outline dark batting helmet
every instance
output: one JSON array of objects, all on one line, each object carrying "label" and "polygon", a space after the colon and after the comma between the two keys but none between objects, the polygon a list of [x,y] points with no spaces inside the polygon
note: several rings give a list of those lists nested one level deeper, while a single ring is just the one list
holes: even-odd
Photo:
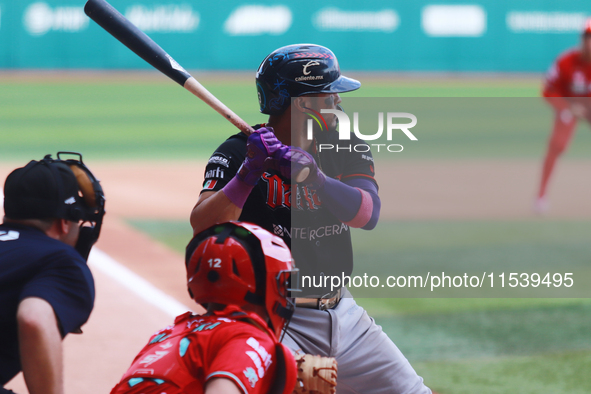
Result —
[{"label": "dark batting helmet", "polygon": [[228,222],[215,225],[196,235],[187,247],[186,257],[188,288],[192,298],[199,304],[215,303],[242,307],[249,304],[264,307],[270,319],[270,328],[279,336],[287,320],[291,319],[294,309],[294,303],[290,293],[298,290],[291,287],[298,284],[298,271],[293,265],[293,261],[289,249],[282,239],[254,224],[238,222]]},{"label": "dark batting helmet", "polygon": [[359,81],[341,75],[337,59],[333,52],[325,47],[312,44],[297,44],[283,47],[276,50],[265,58],[259,67],[256,74],[256,81],[260,111],[265,114],[278,115],[284,112],[290,106],[291,98],[313,93],[341,93],[356,90],[361,86]]}]

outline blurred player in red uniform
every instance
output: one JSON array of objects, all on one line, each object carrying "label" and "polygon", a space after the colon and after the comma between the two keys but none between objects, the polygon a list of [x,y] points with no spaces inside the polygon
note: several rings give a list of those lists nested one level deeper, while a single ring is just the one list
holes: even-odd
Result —
[{"label": "blurred player in red uniform", "polygon": [[206,315],[195,315],[189,312],[177,317],[174,324],[155,333],[124,375],[120,383],[113,388],[111,394],[161,394],[202,393],[246,394],[263,393],[290,394],[296,385],[296,363],[288,348],[279,343],[279,338],[294,309],[293,301],[288,297],[292,274],[296,273],[288,247],[280,238],[255,225],[237,222],[230,222],[214,226],[196,235],[187,247],[186,257],[188,288],[193,299],[208,308]]},{"label": "blurred player in red uniform", "polygon": [[544,161],[540,186],[535,206],[536,212],[543,213],[548,210],[547,189],[548,183],[557,159],[566,149],[573,135],[578,118],[591,122],[591,107],[588,105],[591,99],[591,19],[588,19],[583,30],[580,49],[572,49],[561,55],[552,66],[547,74],[544,86],[543,95],[555,110],[555,119],[552,133],[549,140],[547,152]]}]

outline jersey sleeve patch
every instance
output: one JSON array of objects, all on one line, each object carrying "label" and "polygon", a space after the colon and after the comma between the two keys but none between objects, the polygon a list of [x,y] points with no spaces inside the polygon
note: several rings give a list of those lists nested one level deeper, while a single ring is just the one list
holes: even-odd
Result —
[{"label": "jersey sleeve patch", "polygon": [[207,165],[212,164],[219,165],[224,167],[229,168],[230,164],[228,157],[222,153],[216,152],[210,158]]},{"label": "jersey sleeve patch", "polygon": [[202,191],[217,191],[222,189],[235,175],[241,163],[241,161],[235,159],[236,154],[231,152],[233,152],[235,141],[228,141],[218,148],[209,159],[204,172],[204,181]]}]

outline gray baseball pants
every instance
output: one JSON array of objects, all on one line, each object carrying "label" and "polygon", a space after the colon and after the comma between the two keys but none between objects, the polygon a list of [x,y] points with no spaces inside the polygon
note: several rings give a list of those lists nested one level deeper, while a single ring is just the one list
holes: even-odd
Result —
[{"label": "gray baseball pants", "polygon": [[299,307],[294,313],[283,341],[294,353],[302,352],[317,355],[335,357],[338,363],[337,394],[430,394],[431,390],[424,385],[423,381],[397,347],[367,313],[362,307],[358,306],[348,290],[344,289],[344,296],[336,308],[324,311]]}]

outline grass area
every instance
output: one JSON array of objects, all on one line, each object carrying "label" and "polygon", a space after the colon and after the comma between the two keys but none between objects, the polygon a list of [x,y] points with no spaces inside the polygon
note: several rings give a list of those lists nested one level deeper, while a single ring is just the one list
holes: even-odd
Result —
[{"label": "grass area", "polygon": [[526,357],[505,357],[482,359],[467,359],[460,361],[419,362],[414,364],[415,369],[420,372],[428,385],[440,393],[467,394],[479,393],[488,394],[504,394],[508,393],[533,394],[545,393],[578,394],[588,393],[591,389],[591,379],[588,372],[591,367],[591,351],[573,351]]},{"label": "grass area", "polygon": [[[430,386],[442,394],[463,393],[581,393],[590,391],[591,341],[589,335],[591,303],[588,299],[527,298],[361,298],[356,299],[391,337]],[[206,158],[220,142],[235,131],[224,119],[190,94],[166,79],[126,80],[106,76],[91,80],[14,80],[0,79],[0,160],[27,161],[58,150],[82,151],[87,162],[128,158],[156,160]],[[539,101],[539,80],[530,78],[422,77],[359,75],[364,87],[346,97],[388,97],[399,111],[417,112],[419,141],[405,144],[404,155],[395,155],[395,160],[407,158],[434,159],[537,158],[541,156],[549,132],[552,113]],[[562,269],[564,261],[586,272],[591,254],[591,227],[585,222],[519,221],[513,222],[382,222],[375,231],[354,233],[357,270],[364,269],[363,261],[372,261],[372,269],[383,272],[396,268],[398,272],[436,268],[453,263],[457,269],[471,269],[525,267]],[[264,122],[267,118],[259,113],[252,75],[225,78],[219,76],[199,78],[206,87],[250,124]],[[181,253],[192,235],[188,222],[133,220],[132,225]],[[584,125],[567,155],[584,159],[591,149],[591,134]],[[390,105],[390,101],[379,100],[380,105]]]},{"label": "grass area", "polygon": [[[585,393],[591,391],[591,380],[588,371],[591,366],[591,299],[532,298],[356,298],[357,302],[362,305],[398,346],[430,387],[443,394],[450,393]],[[383,222],[373,233],[386,235],[391,242],[384,244],[378,235],[370,236],[371,232],[356,231],[354,235],[357,262],[372,250],[380,250],[391,266],[400,267],[464,260],[485,266],[505,259],[526,260],[544,267],[562,268],[560,261],[569,260],[588,266],[591,250],[589,225],[581,222],[524,221],[520,222]],[[190,236],[190,228],[186,222],[133,220],[132,225],[180,252]]]},{"label": "grass area", "polygon": [[157,242],[159,242],[180,253],[184,254],[187,245],[192,237],[192,228],[188,221],[147,220],[135,219],[131,220],[128,220],[128,223],[137,229],[148,234]]},{"label": "grass area", "polygon": [[[465,273],[481,277],[483,273],[495,272],[496,290],[487,296],[507,297],[515,294],[512,289],[499,287],[498,274],[502,272],[557,273],[571,272],[577,281],[571,289],[577,291],[570,296],[588,297],[590,293],[582,284],[591,281],[591,246],[588,241],[591,236],[591,229],[587,222],[544,221],[533,220],[529,221],[480,221],[458,222],[441,221],[409,222],[382,222],[372,231],[354,230],[353,245],[356,275],[376,275],[384,279],[390,275],[425,275],[444,272],[449,275],[461,275]],[[409,294],[410,289],[396,288],[361,288],[352,290],[356,297],[370,297],[417,296],[417,292]],[[520,295],[532,297],[546,297],[569,296],[553,287],[539,286],[534,292]],[[482,289],[466,289],[465,297],[482,297]],[[431,296],[428,288],[419,292],[418,296]],[[451,294],[441,292],[434,296],[444,297]]]},{"label": "grass area", "polygon": [[[0,88],[0,127],[3,131],[3,143],[0,149],[0,157],[7,159],[37,156],[57,150],[78,150],[84,152],[87,159],[98,160],[157,157],[162,159],[204,156],[217,147],[224,136],[229,135],[235,131],[221,117],[187,92],[172,83],[151,82],[141,83],[102,82],[98,81],[90,83],[3,84]],[[231,104],[238,113],[255,113],[257,107],[247,108],[247,100],[236,101]]]},{"label": "grass area", "polygon": [[[184,159],[209,156],[221,141],[236,131],[222,117],[180,87],[164,78],[125,81],[106,75],[84,82],[80,79],[58,81],[50,78],[46,81],[17,79],[13,81],[0,78],[0,129],[2,133],[0,160],[26,160],[59,150],[77,150],[83,152],[87,161],[133,158]],[[395,158],[522,157],[539,157],[549,131],[551,113],[538,99],[540,81],[530,78],[492,78],[487,79],[450,77],[426,78],[361,75],[363,88],[342,97],[367,97],[414,98],[395,101],[398,107],[405,107],[417,112],[420,121],[416,129],[420,136],[420,142],[405,145],[405,152]],[[225,80],[221,77],[205,77],[202,81],[216,96],[251,124],[264,122],[267,118],[259,113],[252,78],[247,74]],[[585,157],[591,146],[591,133],[581,133],[569,154],[575,157]],[[462,99],[462,97],[478,97],[478,99]],[[533,106],[538,112],[530,113]]]}]

